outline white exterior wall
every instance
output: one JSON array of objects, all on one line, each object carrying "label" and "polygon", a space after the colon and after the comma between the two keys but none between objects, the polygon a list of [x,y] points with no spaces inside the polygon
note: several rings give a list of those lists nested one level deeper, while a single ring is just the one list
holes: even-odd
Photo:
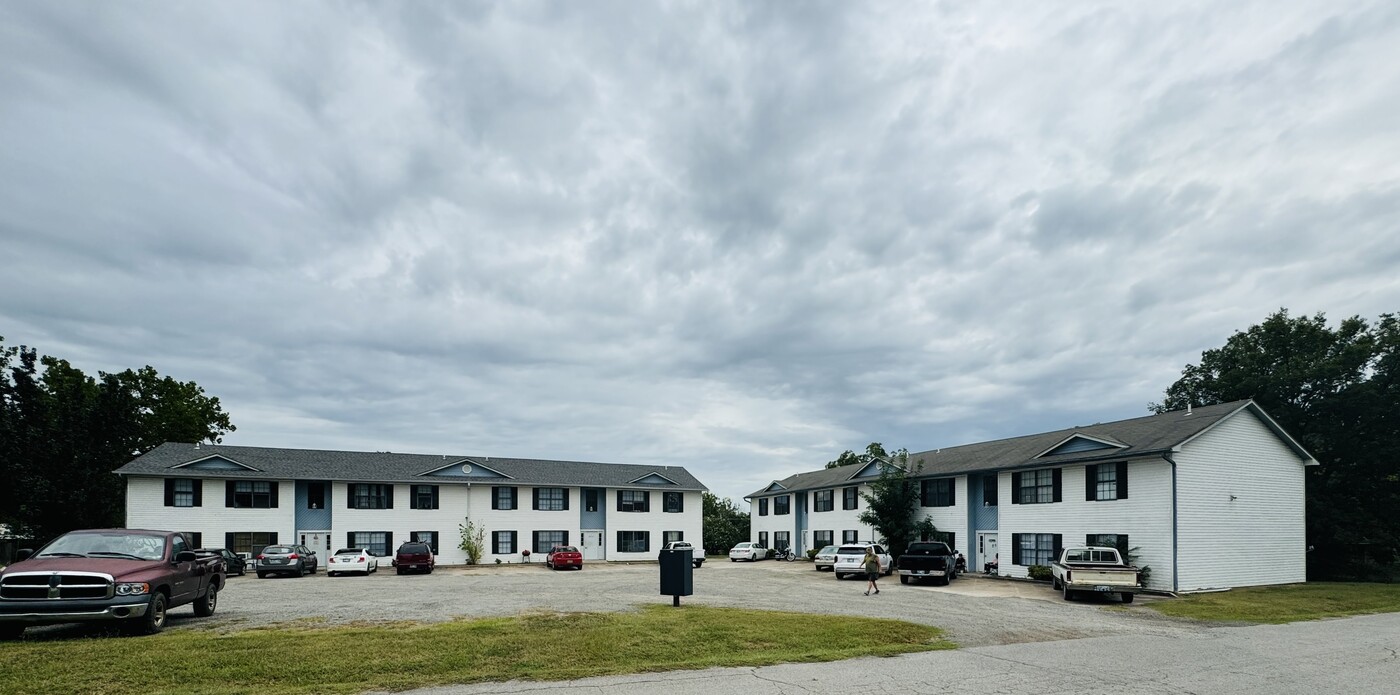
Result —
[{"label": "white exterior wall", "polygon": [[[664,531],[682,531],[685,540],[697,548],[703,548],[702,526],[703,522],[703,507],[702,494],[698,492],[687,492],[683,494],[682,513],[664,513],[664,490],[649,489],[649,512],[622,512],[617,510],[618,489],[608,489],[605,496],[606,524],[604,539],[607,561],[656,561],[664,542]],[[646,531],[650,533],[648,552],[626,553],[618,551],[618,531]]]},{"label": "white exterior wall", "polygon": [[[796,525],[797,521],[796,508],[796,495],[805,493],[784,492],[766,497],[768,501],[768,513],[765,517],[759,515],[759,503],[760,497],[751,497],[751,526],[750,541],[757,543],[760,539],[759,533],[764,530],[768,533],[766,547],[775,549],[774,533],[782,531],[789,532],[790,536],[794,541],[800,537]],[[789,513],[785,515],[776,515],[774,509],[774,499],[787,495],[790,499]]]},{"label": "white exterior wall", "polygon": [[[876,535],[872,527],[859,521],[858,517],[864,510],[867,504],[864,498],[858,496],[856,509],[850,510],[842,509],[844,489],[852,485],[843,485],[833,488],[820,488],[834,490],[834,509],[828,512],[817,512],[809,511],[807,517],[807,528],[804,533],[804,547],[819,549],[814,540],[814,531],[833,531],[833,544],[842,544],[843,532],[852,530],[857,531],[857,538],[861,541],[874,541]],[[868,484],[859,484],[857,494],[869,494],[870,488]]]},{"label": "white exterior wall", "polygon": [[1178,495],[1179,590],[1188,591],[1201,589],[1304,582],[1306,578],[1305,563],[1306,541],[1303,460],[1247,409],[1217,424],[1213,429],[1184,445],[1176,455]]},{"label": "white exterior wall", "polygon": [[[350,496],[348,490],[350,483],[335,482],[331,483],[332,517],[331,552],[347,546],[349,532],[388,532],[393,533],[391,553],[401,544],[411,540],[411,531],[438,531],[439,554],[436,561],[443,564],[465,564],[465,554],[459,547],[461,537],[457,527],[469,513],[468,490],[464,485],[439,485],[439,508],[435,510],[411,509],[411,489],[413,484],[393,483],[393,509],[354,509],[349,507]],[[327,556],[322,545],[318,550],[324,563]],[[489,504],[489,498],[481,497]]]},{"label": "white exterior wall", "polygon": [[226,480],[213,478],[202,480],[201,507],[168,507],[164,505],[164,478],[127,477],[126,528],[202,533],[201,543],[207,547],[224,547],[227,532],[277,532],[279,542],[292,543],[296,486],[290,481],[274,481],[278,486],[278,508],[230,508],[225,506]]},{"label": "white exterior wall", "polygon": [[956,534],[956,547],[965,548],[969,546],[966,539],[968,523],[968,479],[966,475],[959,475],[954,480],[954,505],[946,507],[919,507],[919,511],[924,518],[930,519],[937,529],[942,532],[951,532]]},{"label": "white exterior wall", "polygon": [[1012,533],[1062,533],[1064,547],[1082,545],[1087,534],[1128,534],[1130,546],[1139,547],[1138,565],[1152,567],[1149,588],[1170,590],[1172,578],[1172,542],[1171,465],[1160,459],[1132,460],[1128,464],[1128,498],[1119,500],[1085,501],[1085,465],[1062,466],[1062,501],[1058,503],[1028,504],[1011,504],[1014,497],[1011,472],[998,474],[998,548],[1001,574],[1017,577],[1027,577],[1027,567],[1013,564]]}]

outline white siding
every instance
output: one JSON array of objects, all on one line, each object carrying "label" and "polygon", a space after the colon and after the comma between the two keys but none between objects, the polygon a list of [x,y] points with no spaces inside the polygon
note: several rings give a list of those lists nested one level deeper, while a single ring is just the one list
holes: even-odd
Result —
[{"label": "white siding", "polygon": [[998,477],[999,524],[998,543],[1001,574],[1018,577],[1027,577],[1027,567],[1013,565],[1012,533],[1039,533],[1062,534],[1065,547],[1083,544],[1087,534],[1128,534],[1130,545],[1139,548],[1138,565],[1152,567],[1149,587],[1156,589],[1171,589],[1172,566],[1171,466],[1162,459],[1132,460],[1128,465],[1129,495],[1127,499],[1104,501],[1085,501],[1085,465],[1071,465],[1062,467],[1062,501],[1058,503],[1028,504],[1012,504],[1011,472],[1003,472]]},{"label": "white siding", "polygon": [[1248,409],[1217,424],[1212,430],[1190,442],[1174,457],[1178,464],[1179,589],[1185,591],[1202,589],[1304,582],[1306,540],[1303,461]]},{"label": "white siding", "polygon": [[[865,510],[867,503],[864,497],[858,497],[856,510],[843,510],[844,489],[852,485],[842,485],[834,488],[834,507],[832,511],[822,512],[809,511],[807,517],[807,526],[803,536],[804,548],[814,548],[819,550],[820,546],[815,545],[813,531],[832,531],[833,543],[838,545],[842,543],[843,531],[857,530],[859,540],[874,540],[875,533],[872,527],[859,521],[858,516]],[[870,490],[869,484],[858,484],[858,494],[868,494]],[[758,519],[755,510],[753,518]],[[751,505],[752,510],[757,505]]]},{"label": "white siding", "polygon": [[[485,493],[480,493],[481,487],[468,488],[462,485],[439,485],[439,508],[435,510],[411,509],[411,484],[397,483],[393,485],[393,509],[350,509],[349,483],[335,482],[331,484],[332,516],[331,552],[348,545],[350,532],[388,532],[393,534],[389,552],[393,553],[399,545],[410,540],[412,531],[437,531],[439,535],[439,554],[436,561],[443,564],[461,564],[465,562],[465,554],[459,547],[461,539],[458,527],[479,499],[489,508],[488,487]],[[323,545],[317,549],[324,561],[327,556]]]},{"label": "white siding", "polygon": [[954,478],[954,505],[946,507],[918,507],[923,517],[930,519],[938,530],[944,532],[950,532],[956,534],[955,541],[955,547],[966,548],[968,544],[966,539],[968,520],[968,491],[967,476],[961,475]]},{"label": "white siding", "polygon": [[[795,494],[790,492],[785,492],[768,497],[768,513],[765,517],[759,515],[759,498],[755,497],[751,502],[751,528],[750,541],[759,542],[760,538],[759,533],[764,531],[768,533],[766,544],[768,548],[775,548],[774,533],[782,531],[788,532],[794,541],[798,536],[796,527],[797,519]],[[789,513],[784,515],[775,515],[774,499],[785,496],[791,500],[789,504]]]},{"label": "white siding", "polygon": [[265,509],[225,507],[225,479],[202,479],[202,498],[200,507],[168,507],[164,505],[164,478],[127,477],[126,524],[127,528],[137,528],[202,533],[201,543],[207,547],[224,547],[227,532],[277,532],[279,542],[292,542],[295,499],[293,481],[278,481],[278,507]]},{"label": "white siding", "polygon": [[[617,489],[607,489],[606,494],[606,513],[607,527],[603,536],[607,559],[611,561],[653,561],[657,559],[664,540],[663,531],[682,531],[684,539],[698,548],[703,548],[702,526],[703,522],[703,507],[702,494],[698,492],[688,492],[684,494],[682,513],[665,513],[663,490],[650,489],[648,512],[622,512],[617,510]],[[620,531],[649,531],[649,548],[646,552],[626,553],[618,551],[618,535]]]}]

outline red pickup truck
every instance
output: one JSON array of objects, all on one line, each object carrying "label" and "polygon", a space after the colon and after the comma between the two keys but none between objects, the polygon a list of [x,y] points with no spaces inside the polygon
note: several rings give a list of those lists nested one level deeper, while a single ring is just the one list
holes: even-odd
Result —
[{"label": "red pickup truck", "polygon": [[224,562],[220,554],[198,554],[184,533],[147,530],[105,529],[74,531],[57,538],[35,552],[20,549],[17,562],[0,571],[0,639],[17,639],[28,626],[83,622],[115,622],[131,633],[150,634],[164,629],[170,608],[193,603],[196,616],[212,616],[226,579]]}]

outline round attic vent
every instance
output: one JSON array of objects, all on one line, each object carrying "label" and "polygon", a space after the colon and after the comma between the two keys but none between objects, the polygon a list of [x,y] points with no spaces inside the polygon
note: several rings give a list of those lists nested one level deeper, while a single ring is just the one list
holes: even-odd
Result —
[{"label": "round attic vent", "polygon": [[461,466],[461,470],[463,474],[470,474],[472,470],[472,467],[470,463],[466,463]]}]

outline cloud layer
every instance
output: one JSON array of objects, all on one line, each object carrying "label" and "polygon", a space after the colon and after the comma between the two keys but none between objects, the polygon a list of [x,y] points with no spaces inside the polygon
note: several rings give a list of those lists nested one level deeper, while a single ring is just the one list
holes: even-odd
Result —
[{"label": "cloud layer", "polygon": [[797,7],[754,3],[252,4],[193,8],[92,2],[0,5],[0,241],[9,259],[0,278],[0,334],[95,371],[149,365],[218,394],[240,428],[229,443],[683,464],[718,493],[734,497],[873,441],[918,450],[1141,414],[1198,354],[1277,309],[1370,317],[1400,308],[1400,7],[1386,2],[961,7],[834,3]]}]

